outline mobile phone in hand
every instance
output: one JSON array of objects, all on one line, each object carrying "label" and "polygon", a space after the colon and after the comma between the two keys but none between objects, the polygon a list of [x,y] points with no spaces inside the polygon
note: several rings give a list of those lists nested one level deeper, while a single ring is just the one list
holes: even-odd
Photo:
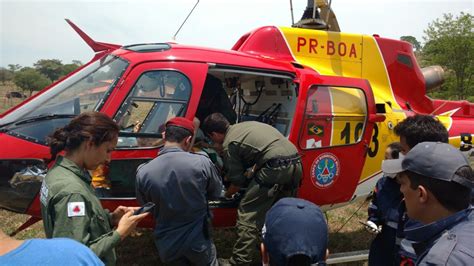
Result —
[{"label": "mobile phone in hand", "polygon": [[378,227],[374,227],[376,228],[372,227],[377,225],[374,224],[372,225],[367,222],[360,221],[358,222],[365,226],[365,228],[369,230],[369,228],[372,233],[377,233],[377,234],[381,232],[381,229]]},{"label": "mobile phone in hand", "polygon": [[145,204],[139,209],[135,211],[134,211],[133,215],[138,215],[146,212],[150,212],[155,206],[156,205],[152,202],[148,202]]}]

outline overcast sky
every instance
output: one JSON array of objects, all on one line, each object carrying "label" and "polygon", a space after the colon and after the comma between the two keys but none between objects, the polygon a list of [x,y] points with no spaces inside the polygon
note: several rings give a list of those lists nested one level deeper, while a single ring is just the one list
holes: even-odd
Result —
[{"label": "overcast sky", "polygon": [[[11,64],[19,64],[23,66],[30,66],[39,59],[60,59],[64,64],[76,59],[85,63],[93,57],[93,52],[63,19],[69,18],[95,40],[123,45],[136,43],[165,42],[170,40],[196,1],[192,0],[111,0],[101,1],[79,0],[55,0],[51,1],[25,0],[0,0],[0,51],[0,66]],[[443,13],[452,13],[458,15],[461,11],[473,14],[473,0],[334,0],[332,5],[337,17],[342,31],[354,33],[375,34],[396,39],[404,35],[412,35],[422,42],[423,30],[435,19],[441,17]],[[287,26],[291,25],[290,0],[201,0],[199,4],[176,38],[179,43],[228,49],[245,33],[258,27],[268,25]],[[300,18],[308,0],[293,0],[295,20]]]}]

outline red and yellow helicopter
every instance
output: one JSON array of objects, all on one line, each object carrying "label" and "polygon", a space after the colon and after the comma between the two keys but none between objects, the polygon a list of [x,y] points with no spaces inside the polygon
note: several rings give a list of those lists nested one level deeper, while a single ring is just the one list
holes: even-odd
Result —
[{"label": "red and yellow helicopter", "polygon": [[[202,119],[210,113],[220,111],[234,123],[253,120],[271,124],[296,145],[302,157],[304,168],[304,178],[298,196],[327,208],[335,207],[367,196],[382,175],[380,167],[385,147],[398,139],[393,130],[397,123],[414,114],[428,114],[436,116],[449,129],[450,143],[465,151],[471,150],[474,132],[474,104],[464,101],[433,100],[426,96],[426,90],[442,83],[440,68],[419,69],[411,44],[378,36],[341,33],[331,7],[319,0],[320,5],[313,9],[312,15],[290,27],[267,26],[256,29],[242,36],[229,51],[183,45],[171,42],[139,44],[123,46],[95,41],[70,21],[67,21],[94,51],[95,55],[90,62],[0,116],[0,208],[33,216],[19,230],[41,219],[38,195],[42,180],[47,170],[46,159],[50,157],[46,139],[54,129],[65,125],[74,117],[85,111],[103,112],[111,117],[120,125],[121,131],[118,145],[105,175],[111,184],[108,196],[101,198],[104,208],[115,209],[117,205],[137,206],[135,196],[135,173],[137,166],[156,157],[160,149],[163,124],[169,119],[176,116]],[[235,223],[237,200],[210,201],[216,226],[230,226]],[[203,148],[218,165],[221,161],[213,150]],[[153,226],[150,218],[143,226]]]}]

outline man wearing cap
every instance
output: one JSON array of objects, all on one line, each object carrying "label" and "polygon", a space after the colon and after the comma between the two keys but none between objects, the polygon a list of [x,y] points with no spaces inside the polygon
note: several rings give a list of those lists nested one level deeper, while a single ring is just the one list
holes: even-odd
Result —
[{"label": "man wearing cap", "polygon": [[422,142],[413,147],[403,159],[383,161],[382,170],[387,173],[397,174],[397,180],[400,184],[400,190],[404,196],[408,216],[412,219],[419,221],[423,224],[417,227],[410,227],[405,229],[405,237],[413,242],[413,247],[417,255],[417,265],[474,265],[474,245],[472,241],[474,237],[474,217],[473,208],[469,205],[471,189],[473,182],[473,172],[467,160],[459,150],[449,144],[437,142]]},{"label": "man wearing cap", "polygon": [[154,215],[156,222],[154,235],[160,258],[165,264],[178,265],[217,265],[215,246],[209,236],[209,220],[210,216],[207,200],[220,198],[222,188],[221,178],[209,158],[204,155],[195,154],[187,152],[191,144],[194,130],[193,122],[185,118],[177,117],[167,121],[164,135],[165,143],[157,158],[144,165],[138,169],[136,183],[137,199],[140,203],[151,202],[156,204]]},{"label": "man wearing cap", "polygon": [[[257,236],[263,225],[266,213],[277,199],[287,196],[295,196],[297,191],[302,173],[302,165],[296,147],[276,129],[269,125],[263,123],[252,121],[231,125],[227,119],[220,113],[213,113],[204,120],[202,127],[203,132],[210,137],[212,141],[223,147],[224,164],[227,171],[227,179],[231,184],[226,192],[226,198],[239,191],[240,187],[248,184],[246,192],[238,207],[237,228],[238,237],[234,245],[232,257],[228,260],[219,260],[222,265],[247,265],[251,263],[253,258],[253,251],[258,243]],[[254,169],[250,175],[243,175],[248,168]]]},{"label": "man wearing cap", "polygon": [[[448,143],[449,139],[449,134],[445,126],[435,117],[431,115],[424,115],[418,114],[413,116],[408,117],[397,125],[394,129],[395,133],[400,137],[401,151],[402,154],[406,154],[415,146],[419,143],[428,141],[433,142],[439,142]],[[412,219],[408,219],[406,212],[405,202],[403,200],[399,207],[398,214],[399,218],[396,236],[396,248],[398,248],[399,260],[401,260],[400,264],[404,264],[409,265],[416,261],[416,255],[411,245],[411,242],[406,239],[404,235],[404,228],[417,227],[421,225],[419,222]]]},{"label": "man wearing cap", "polygon": [[276,266],[285,265],[289,266],[296,265],[298,266],[313,265],[317,263],[323,263],[326,259],[327,254],[328,232],[327,224],[319,207],[312,203],[303,199],[291,198],[283,198],[276,203],[267,213],[264,226],[262,230],[263,243],[261,245],[262,261],[264,265]]}]

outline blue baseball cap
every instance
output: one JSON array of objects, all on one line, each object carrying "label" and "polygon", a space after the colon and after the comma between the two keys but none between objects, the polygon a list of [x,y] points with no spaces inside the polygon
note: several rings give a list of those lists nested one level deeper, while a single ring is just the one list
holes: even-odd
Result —
[{"label": "blue baseball cap", "polygon": [[460,151],[450,144],[438,142],[422,142],[413,147],[406,155],[404,158],[392,160],[387,160],[382,163],[382,169],[384,173],[394,174],[409,171],[425,176],[449,182],[450,181],[455,182],[466,187],[472,188],[473,184],[471,181],[463,177],[457,175],[456,173],[461,167],[468,166],[469,168],[469,163],[467,159]]},{"label": "blue baseball cap", "polygon": [[303,199],[291,198],[284,198],[280,200],[267,212],[264,226],[262,230],[263,242],[269,255],[272,265],[285,265],[289,258],[296,255],[303,255],[307,256],[311,259],[311,263],[323,262],[325,258],[328,240],[328,230],[326,221],[319,207],[312,203]]}]

